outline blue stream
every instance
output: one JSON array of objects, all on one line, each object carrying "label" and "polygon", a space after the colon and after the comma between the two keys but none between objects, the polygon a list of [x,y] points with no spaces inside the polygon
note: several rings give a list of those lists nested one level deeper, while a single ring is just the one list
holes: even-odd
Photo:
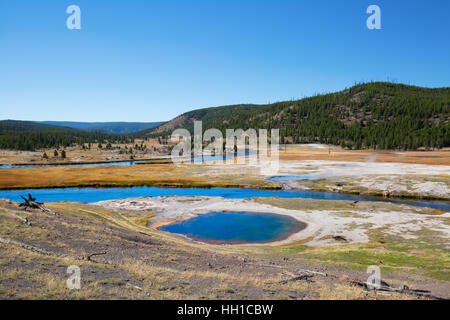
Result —
[{"label": "blue stream", "polygon": [[234,188],[162,188],[141,186],[143,187],[117,188],[64,188],[42,189],[14,190],[0,190],[0,198],[8,199],[14,201],[22,201],[19,195],[25,195],[30,193],[40,201],[45,202],[68,201],[93,203],[98,201],[136,197],[142,197],[149,196],[153,197],[162,196],[216,196],[231,199],[243,199],[255,197],[305,198],[332,200],[371,201],[400,203],[424,207],[428,207],[450,211],[450,202],[445,202],[391,199],[385,199],[378,197],[372,197],[331,192],[306,191],[302,190],[266,190],[256,189]]}]

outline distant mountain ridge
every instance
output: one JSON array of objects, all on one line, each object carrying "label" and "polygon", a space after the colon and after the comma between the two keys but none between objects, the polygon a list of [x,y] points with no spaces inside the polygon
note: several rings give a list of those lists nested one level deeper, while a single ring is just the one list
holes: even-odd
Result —
[{"label": "distant mountain ridge", "polygon": [[356,85],[339,92],[314,96],[295,101],[286,101],[263,105],[235,105],[194,110],[183,114],[155,128],[137,132],[136,136],[153,136],[170,135],[174,129],[183,128],[193,131],[193,120],[203,121],[203,129],[216,128],[225,133],[225,129],[249,128],[260,129],[279,128],[282,142],[293,143],[326,143],[356,149],[366,148],[379,149],[398,149],[413,150],[421,147],[430,148],[450,147],[450,87],[438,88],[426,88],[386,82],[373,82]]},{"label": "distant mountain ridge", "polygon": [[34,121],[37,123],[59,126],[91,131],[99,131],[107,133],[111,133],[122,134],[132,133],[156,127],[164,123],[165,122],[82,122],[60,121]]}]

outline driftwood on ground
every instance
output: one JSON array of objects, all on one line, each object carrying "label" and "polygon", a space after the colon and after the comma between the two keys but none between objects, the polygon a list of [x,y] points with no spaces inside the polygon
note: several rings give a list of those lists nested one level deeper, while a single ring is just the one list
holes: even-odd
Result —
[{"label": "driftwood on ground", "polygon": [[[369,291],[372,290],[384,292],[402,293],[411,294],[422,297],[427,298],[439,300],[444,300],[444,298],[438,296],[432,295],[429,290],[417,289],[412,289],[405,285],[401,286],[397,288],[390,286],[387,282],[381,281],[379,288],[373,288],[369,287],[367,283],[346,277],[342,277],[330,274],[308,270],[297,269],[296,272],[301,274],[288,279],[279,281],[278,283],[285,284],[291,281],[297,281],[301,280],[309,282],[315,282],[310,278],[314,278],[314,276],[320,276],[333,278],[346,281],[353,285],[363,287],[364,289]],[[283,266],[267,264],[252,264],[255,265],[265,267],[272,267],[282,269],[286,268]],[[269,282],[265,284],[273,284],[275,283]]]},{"label": "driftwood on ground", "polygon": [[46,255],[55,256],[63,258],[66,258],[74,260],[86,260],[91,262],[108,264],[112,264],[111,262],[105,261],[99,262],[91,259],[94,256],[107,254],[107,252],[99,252],[88,254],[84,256],[75,256],[57,253],[46,249],[37,247],[29,244],[23,243],[24,242],[8,239],[0,238],[0,243],[6,244],[10,244],[22,247],[22,248],[42,254]]},{"label": "driftwood on ground", "polygon": [[[309,278],[313,277],[313,276],[305,274],[302,275],[293,277],[294,278],[288,278],[290,279],[282,280],[275,283],[285,284],[292,281],[298,281],[302,280],[308,282],[315,282]],[[266,284],[275,284],[272,282],[266,282]]]},{"label": "driftwood on ground", "polygon": [[396,288],[391,286],[385,282],[382,281],[380,286],[375,288],[369,287],[367,283],[353,280],[350,280],[351,283],[357,286],[363,287],[367,290],[372,290],[390,292],[406,293],[431,298],[440,300],[444,298],[432,295],[431,294],[429,290],[416,289],[412,289],[405,285]]},{"label": "driftwood on ground", "polygon": [[28,194],[28,198],[21,196],[21,197],[24,201],[24,203],[22,203],[18,206],[25,209],[23,210],[32,209],[39,209],[45,212],[50,213],[56,215],[56,212],[53,211],[46,207],[45,207],[44,203],[40,202],[36,202],[36,198],[33,198],[31,194]]},{"label": "driftwood on ground", "polygon": [[97,253],[92,253],[87,255],[84,257],[82,258],[88,261],[94,261],[90,259],[94,256],[103,255],[107,254],[107,252],[95,252]]}]

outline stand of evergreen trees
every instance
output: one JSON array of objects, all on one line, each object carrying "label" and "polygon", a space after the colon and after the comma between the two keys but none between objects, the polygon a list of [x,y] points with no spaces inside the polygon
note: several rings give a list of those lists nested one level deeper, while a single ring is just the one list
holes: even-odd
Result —
[{"label": "stand of evergreen trees", "polygon": [[[450,87],[431,89],[384,82],[374,82],[354,86],[341,92],[315,96],[295,101],[288,101],[265,105],[242,105],[203,109],[192,111],[183,115],[185,122],[178,126],[193,131],[193,120],[203,120],[203,130],[210,128],[219,128],[225,134],[226,129],[240,128],[269,129],[276,128],[280,129],[281,141],[289,143],[326,143],[354,149],[370,148],[375,149],[397,149],[412,150],[422,147],[429,149],[450,147]],[[171,135],[168,131],[152,135]]]},{"label": "stand of evergreen trees", "polygon": [[98,143],[116,143],[120,142],[127,143],[134,141],[125,136],[86,131],[68,128],[23,121],[5,120],[7,121],[0,121],[0,149],[27,150],[32,151],[43,148],[52,148],[67,147],[75,144],[80,145]]},{"label": "stand of evergreen trees", "polygon": [[428,149],[450,147],[450,87],[433,89],[383,82],[375,82],[358,85],[340,92],[315,96],[295,101],[287,101],[264,105],[237,105],[195,110],[184,114],[159,128],[146,130],[126,136],[81,130],[58,126],[11,120],[0,121],[0,149],[32,150],[47,148],[67,147],[74,144],[94,144],[129,143],[138,137],[169,136],[175,128],[185,128],[193,132],[193,120],[202,120],[204,131],[210,128],[216,128],[222,131],[225,138],[226,129],[280,129],[281,143],[326,143],[354,149],[370,148],[375,149],[396,149],[413,150],[422,147]]}]

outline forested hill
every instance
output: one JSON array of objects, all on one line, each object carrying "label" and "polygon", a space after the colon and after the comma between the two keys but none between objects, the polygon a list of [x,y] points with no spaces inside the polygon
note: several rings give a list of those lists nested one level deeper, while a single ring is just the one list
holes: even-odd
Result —
[{"label": "forested hill", "polygon": [[34,150],[46,147],[50,148],[75,144],[127,141],[135,137],[170,135],[174,129],[185,128],[192,131],[194,120],[203,120],[203,130],[210,128],[219,128],[225,135],[225,129],[235,129],[262,128],[266,129],[279,128],[283,143],[311,143],[315,142],[332,144],[350,148],[402,149],[433,148],[450,147],[450,87],[433,89],[389,83],[378,82],[358,85],[340,92],[315,96],[295,101],[288,101],[265,105],[237,105],[195,110],[182,115],[153,129],[148,129],[127,136],[82,130],[27,121],[18,121],[10,120],[0,121],[0,149]]},{"label": "forested hill", "polygon": [[153,129],[145,130],[137,133],[136,136],[157,135],[161,135],[170,134],[174,129],[181,128],[185,128],[191,130],[193,127],[193,121],[198,120],[202,120],[207,126],[207,128],[222,128],[223,124],[227,123],[228,119],[243,119],[252,115],[262,107],[258,105],[232,105],[228,106],[216,107],[194,110],[181,115],[172,120],[161,125]]},{"label": "forested hill", "polygon": [[355,86],[340,92],[315,96],[295,101],[288,101],[265,105],[242,105],[203,109],[188,112],[156,128],[140,132],[141,135],[167,135],[177,128],[193,129],[193,120],[203,120],[203,129],[217,128],[223,131],[228,128],[234,129],[261,128],[279,128],[282,141],[293,143],[311,143],[315,142],[332,144],[355,149],[367,148],[386,149],[397,149],[438,148],[450,146],[450,87],[433,89],[383,82],[374,82]]},{"label": "forested hill", "polygon": [[40,121],[36,123],[50,124],[49,125],[61,126],[91,131],[98,131],[108,133],[112,133],[123,134],[132,133],[156,127],[164,123],[165,122],[82,122],[60,121]]},{"label": "forested hill", "polygon": [[28,121],[5,120],[0,122],[0,149],[30,150],[34,150],[42,148],[55,148],[68,146],[73,144],[96,143],[124,141],[128,139],[124,136],[105,134],[106,133],[84,131],[71,128],[37,123]]}]

